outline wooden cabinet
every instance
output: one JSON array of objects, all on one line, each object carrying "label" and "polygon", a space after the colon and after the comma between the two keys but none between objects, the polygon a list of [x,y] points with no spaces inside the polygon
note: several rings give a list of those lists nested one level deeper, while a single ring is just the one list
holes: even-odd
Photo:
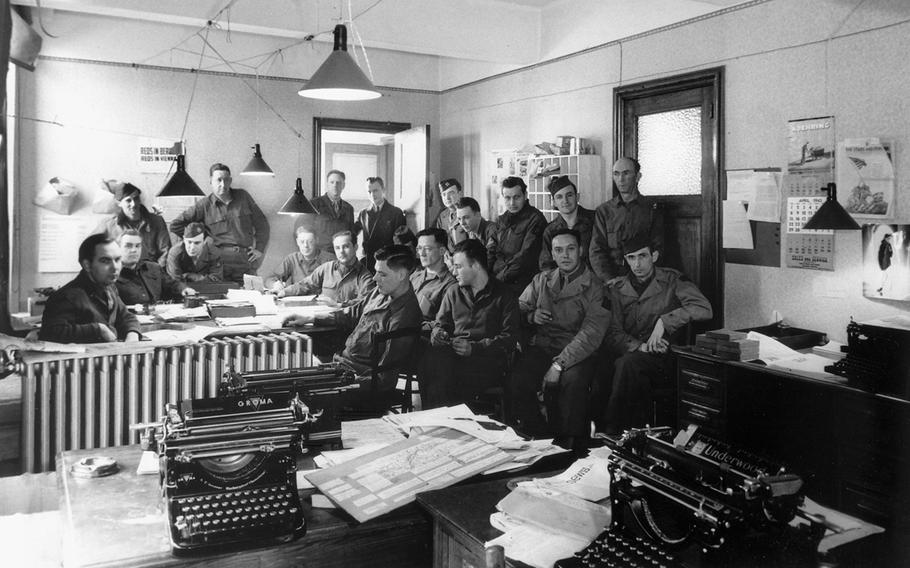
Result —
[{"label": "wooden cabinet", "polygon": [[677,393],[678,427],[683,428],[695,423],[707,434],[748,451],[780,460],[805,479],[809,496],[827,505],[872,522],[897,529],[910,527],[910,401],[856,389],[844,384],[808,378],[772,369],[753,363],[731,362],[690,352],[684,349],[677,350]]}]

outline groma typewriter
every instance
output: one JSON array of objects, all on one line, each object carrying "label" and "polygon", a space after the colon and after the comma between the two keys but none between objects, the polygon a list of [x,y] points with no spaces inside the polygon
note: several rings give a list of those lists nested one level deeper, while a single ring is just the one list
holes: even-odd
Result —
[{"label": "groma typewriter", "polygon": [[[608,460],[611,483],[612,529],[659,545],[665,550],[698,552],[699,565],[722,566],[816,566],[817,546],[825,530],[824,521],[802,512],[803,480],[772,461],[740,451],[701,435],[694,426],[673,437],[670,428],[634,429],[606,441],[613,451]],[[798,515],[806,522],[793,526],[789,523]]]},{"label": "groma typewriter", "polygon": [[220,395],[224,397],[247,394],[265,396],[290,396],[306,408],[308,418],[301,429],[302,443],[308,446],[341,446],[341,422],[339,410],[344,406],[346,393],[359,388],[353,371],[336,362],[312,367],[242,372],[238,372],[231,368],[225,373],[219,389]]},{"label": "groma typewriter", "polygon": [[184,400],[175,405],[168,405],[159,446],[160,475],[173,550],[177,552],[246,542],[269,543],[288,541],[305,532],[305,523],[298,496],[296,480],[296,459],[300,445],[300,424],[306,420],[306,414],[299,402],[286,394],[254,395],[245,394],[211,399]]}]

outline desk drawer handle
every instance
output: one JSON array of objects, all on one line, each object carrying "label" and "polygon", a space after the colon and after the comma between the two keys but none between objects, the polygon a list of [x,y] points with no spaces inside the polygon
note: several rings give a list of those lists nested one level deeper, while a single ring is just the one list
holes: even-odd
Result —
[{"label": "desk drawer handle", "polygon": [[691,380],[699,380],[707,382],[716,382],[719,380],[717,378],[699,373],[689,370],[683,369],[681,373]]},{"label": "desk drawer handle", "polygon": [[689,377],[687,381],[687,385],[703,391],[711,391],[711,386],[708,381],[700,378],[693,377]]},{"label": "desk drawer handle", "polygon": [[694,418],[701,420],[706,421],[710,419],[708,412],[696,408],[690,407],[687,411],[688,415]]}]

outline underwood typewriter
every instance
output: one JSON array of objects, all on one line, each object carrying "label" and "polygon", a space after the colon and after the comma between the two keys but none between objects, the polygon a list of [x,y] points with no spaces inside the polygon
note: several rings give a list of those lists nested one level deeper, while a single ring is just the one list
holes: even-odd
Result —
[{"label": "underwood typewriter", "polygon": [[344,406],[345,393],[359,388],[353,371],[336,362],[312,367],[258,371],[240,373],[231,368],[225,373],[219,389],[220,396],[227,396],[247,394],[290,396],[306,407],[308,419],[301,423],[302,443],[307,446],[341,446],[341,422],[339,410]]},{"label": "underwood typewriter", "polygon": [[299,452],[300,425],[312,418],[303,404],[285,394],[253,395],[246,394],[210,399],[184,400],[175,405],[170,404],[162,424],[163,432],[159,442],[159,458],[161,483],[167,511],[172,549],[177,552],[252,541],[272,543],[288,541],[305,532],[305,522],[298,497],[296,479],[296,457]]},{"label": "underwood typewriter", "polygon": [[[607,463],[611,476],[612,529],[655,543],[670,550],[697,550],[701,564],[737,566],[813,566],[817,564],[816,549],[825,529],[824,520],[802,512],[803,482],[799,476],[785,472],[784,468],[768,460],[737,450],[699,434],[695,426],[673,437],[670,428],[634,429],[606,442],[613,451]],[[793,526],[789,523],[799,514],[805,523]]]}]

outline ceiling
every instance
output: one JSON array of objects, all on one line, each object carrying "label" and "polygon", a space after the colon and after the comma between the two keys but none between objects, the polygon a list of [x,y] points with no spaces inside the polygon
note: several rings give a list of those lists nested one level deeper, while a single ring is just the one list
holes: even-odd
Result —
[{"label": "ceiling", "polygon": [[[375,57],[381,69],[384,52],[399,53],[396,65],[406,64],[425,73],[426,66],[415,63],[414,56],[444,59],[446,71],[461,64],[469,71],[453,73],[462,81],[525,66],[683,21],[751,0],[200,0],[40,0],[39,18],[33,23],[56,37],[45,36],[44,55],[192,68],[200,67],[202,35],[194,35],[208,26],[210,47],[217,50],[217,59],[210,50],[202,68],[307,78],[323,58],[306,47],[321,46],[319,52],[331,49],[332,28],[343,19],[349,26],[348,44],[366,47],[367,57]],[[39,0],[12,0],[13,4],[37,7]],[[281,68],[289,58],[295,67]],[[302,60],[313,59],[313,66]],[[378,83],[390,85],[380,77]]]}]

